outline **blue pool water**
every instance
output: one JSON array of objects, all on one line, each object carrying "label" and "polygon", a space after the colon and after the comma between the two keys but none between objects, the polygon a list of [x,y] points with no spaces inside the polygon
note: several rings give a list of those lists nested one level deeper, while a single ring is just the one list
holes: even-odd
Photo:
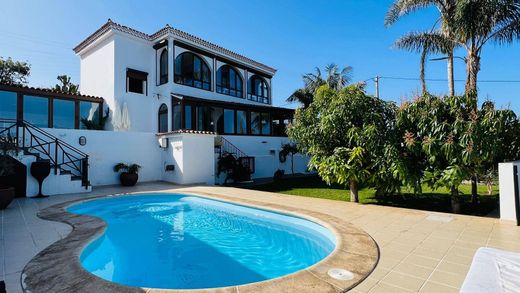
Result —
[{"label": "blue pool water", "polygon": [[329,230],[313,222],[293,216],[192,196],[177,194],[149,194],[143,195],[94,200],[74,205],[68,208],[68,212],[96,216],[108,223],[105,233],[86,247],[79,258],[86,270],[106,280],[131,286],[177,289],[193,289],[223,287],[261,281],[286,275],[308,267],[320,261],[333,251],[335,246],[335,237]]}]

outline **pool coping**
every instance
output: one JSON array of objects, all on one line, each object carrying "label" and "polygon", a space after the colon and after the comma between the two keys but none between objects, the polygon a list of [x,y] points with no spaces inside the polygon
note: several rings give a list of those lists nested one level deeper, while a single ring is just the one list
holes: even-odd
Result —
[{"label": "pool coping", "polygon": [[[305,209],[284,206],[273,203],[267,203],[251,200],[244,198],[238,199],[215,193],[182,191],[178,190],[164,190],[162,191],[126,193],[122,194],[93,196],[69,201],[54,205],[39,211],[37,216],[46,220],[62,222],[70,225],[73,229],[66,237],[52,244],[40,252],[26,264],[21,275],[22,288],[26,292],[152,292],[263,292],[345,292],[351,289],[364,280],[375,268],[379,259],[379,247],[372,237],[364,231],[345,221],[335,217]],[[336,237],[336,248],[331,254],[321,261],[309,267],[291,274],[269,280],[247,284],[220,288],[180,290],[131,287],[107,281],[96,276],[85,270],[79,261],[79,257],[84,248],[106,230],[106,223],[101,219],[86,215],[70,214],[66,209],[71,205],[97,199],[146,194],[149,193],[173,193],[191,195],[292,215],[315,222],[329,229]],[[326,273],[333,268],[339,268],[351,271],[354,275],[353,279],[346,281],[334,279]]]}]

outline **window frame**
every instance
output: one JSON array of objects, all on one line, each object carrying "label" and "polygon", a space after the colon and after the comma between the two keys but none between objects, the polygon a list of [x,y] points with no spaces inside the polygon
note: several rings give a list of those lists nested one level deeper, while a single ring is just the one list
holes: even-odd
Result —
[{"label": "window frame", "polygon": [[[148,95],[148,73],[143,71],[135,70],[136,69],[127,68],[126,71],[126,93],[142,94],[146,96]],[[139,93],[139,92],[130,91],[130,78],[137,80],[140,80],[143,84],[143,92]]]},{"label": "window frame", "polygon": [[[163,103],[159,106],[158,113],[158,120],[157,129],[158,133],[166,133],[169,131],[168,120],[168,114],[169,110],[167,105],[165,104],[167,103]],[[166,131],[161,131],[161,126],[162,126],[161,122],[161,117],[162,115],[166,115],[166,121],[165,119],[166,125]]]},{"label": "window frame", "polygon": [[[256,102],[264,104],[270,104],[270,87],[268,83],[265,79],[260,76],[256,74],[255,74],[250,77],[249,76],[247,87],[247,99]],[[260,84],[260,89],[261,93],[257,93],[256,90],[255,81],[258,81]]]},{"label": "window frame", "polygon": [[[244,82],[242,77],[238,70],[230,65],[224,64],[218,68],[216,75],[216,92],[220,94],[226,95],[239,98],[244,98]],[[223,76],[222,71],[225,69],[228,75],[227,78],[227,84],[223,84]],[[234,85],[231,85],[231,72],[235,73],[234,74]],[[233,95],[230,91],[234,91],[238,94]],[[240,85],[240,90],[238,90],[238,85]],[[227,93],[224,91],[227,90]]]},{"label": "window frame", "polygon": [[[184,51],[175,57],[174,64],[174,83],[199,89],[208,91],[212,91],[212,69],[206,61],[204,57],[193,52],[189,51]],[[195,69],[196,59],[200,60],[200,79],[195,79]],[[188,66],[183,64],[184,58],[188,58],[191,57],[191,69],[184,67]],[[207,69],[207,74],[209,74],[209,80],[205,81],[204,69]],[[186,82],[185,79],[191,79],[191,84]],[[182,73],[185,69],[190,71],[185,74]],[[177,71],[177,66],[179,67],[180,72]],[[197,86],[196,83],[200,83],[200,86]],[[204,88],[206,84],[209,88]],[[186,76],[190,74],[192,76]]]},{"label": "window frame", "polygon": [[[159,75],[158,73],[159,81],[159,85],[162,85],[168,83],[169,77],[169,63],[168,65],[169,60],[168,53],[168,49],[164,48],[161,52],[159,56]],[[165,57],[165,60],[163,60],[163,57]],[[165,72],[163,72],[163,69],[165,69]],[[162,63],[165,62],[165,65]],[[165,66],[165,68],[162,67]]]}]

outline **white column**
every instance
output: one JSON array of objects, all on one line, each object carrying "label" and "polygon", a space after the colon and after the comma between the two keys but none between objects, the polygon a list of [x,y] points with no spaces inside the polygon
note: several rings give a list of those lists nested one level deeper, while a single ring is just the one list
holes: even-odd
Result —
[{"label": "white column", "polygon": [[516,224],[517,215],[515,197],[514,174],[514,165],[520,170],[520,161],[515,162],[499,163],[499,190],[500,212],[500,220],[515,221]]}]

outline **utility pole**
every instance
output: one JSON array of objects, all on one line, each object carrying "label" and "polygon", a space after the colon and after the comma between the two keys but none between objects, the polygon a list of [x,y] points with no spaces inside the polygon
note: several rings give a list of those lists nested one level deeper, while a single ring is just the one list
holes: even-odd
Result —
[{"label": "utility pole", "polygon": [[381,77],[377,76],[376,75],[375,79],[376,95],[375,93],[376,98],[379,98],[379,78]]}]

